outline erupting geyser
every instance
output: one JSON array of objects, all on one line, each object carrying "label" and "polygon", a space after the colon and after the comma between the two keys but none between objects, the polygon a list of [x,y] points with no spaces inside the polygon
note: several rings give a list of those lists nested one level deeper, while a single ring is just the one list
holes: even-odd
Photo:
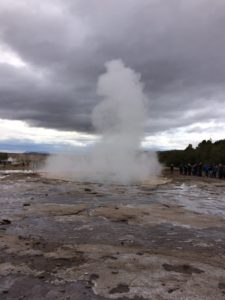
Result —
[{"label": "erupting geyser", "polygon": [[69,155],[54,155],[49,158],[44,170],[56,176],[78,180],[103,181],[122,183],[130,183],[144,180],[159,175],[161,168],[155,153],[144,153],[140,149],[140,145],[141,141],[144,136],[144,127],[146,120],[145,106],[146,98],[143,92],[143,86],[140,80],[140,75],[136,73],[131,69],[125,66],[121,60],[114,60],[106,63],[106,72],[98,78],[97,94],[102,97],[102,101],[97,105],[93,111],[92,118],[93,125],[96,129],[97,133],[101,135],[100,141],[95,144],[91,152],[83,156]]}]

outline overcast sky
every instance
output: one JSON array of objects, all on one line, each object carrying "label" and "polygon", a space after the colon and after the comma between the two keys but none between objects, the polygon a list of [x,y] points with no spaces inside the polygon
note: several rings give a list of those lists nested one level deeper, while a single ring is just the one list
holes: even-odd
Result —
[{"label": "overcast sky", "polygon": [[1,0],[0,5],[0,150],[21,151],[56,151],[66,146],[78,148],[91,145],[95,139],[90,117],[93,109],[99,100],[96,94],[96,86],[99,75],[105,71],[105,62],[114,59],[122,59],[126,65],[140,73],[148,100],[148,122],[146,126],[146,136],[142,144],[144,148],[163,149],[183,148],[191,142],[195,145],[204,138],[216,140],[225,138],[225,0],[219,0],[58,0]]}]

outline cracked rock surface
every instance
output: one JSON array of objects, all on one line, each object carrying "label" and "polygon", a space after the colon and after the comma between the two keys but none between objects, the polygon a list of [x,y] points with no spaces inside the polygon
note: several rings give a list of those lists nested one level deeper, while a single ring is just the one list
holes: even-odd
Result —
[{"label": "cracked rock surface", "polygon": [[128,186],[93,183],[88,182],[84,183],[44,178],[34,174],[8,174],[1,175],[0,186],[0,300],[38,300],[42,299],[55,300],[86,300],[127,299],[140,300],[148,299],[159,300],[179,299],[218,300],[225,298],[225,185],[222,181],[214,180],[174,178],[161,185],[147,183]]}]

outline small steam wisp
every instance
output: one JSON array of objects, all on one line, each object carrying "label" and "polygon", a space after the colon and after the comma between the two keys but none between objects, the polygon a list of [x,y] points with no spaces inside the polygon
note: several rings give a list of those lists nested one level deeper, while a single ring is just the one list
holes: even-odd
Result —
[{"label": "small steam wisp", "polygon": [[93,111],[92,116],[93,125],[96,129],[97,133],[101,135],[100,141],[95,144],[91,152],[83,156],[69,155],[56,155],[50,156],[44,170],[53,175],[76,180],[89,181],[101,181],[114,182],[126,184],[141,181],[159,175],[161,168],[155,153],[145,153],[141,152],[140,147],[141,140],[144,136],[144,127],[146,119],[145,107],[146,97],[143,91],[143,86],[140,80],[140,75],[136,73],[131,69],[125,66],[121,60],[114,60],[106,63],[106,72],[99,77],[97,88],[97,93],[102,99]]}]

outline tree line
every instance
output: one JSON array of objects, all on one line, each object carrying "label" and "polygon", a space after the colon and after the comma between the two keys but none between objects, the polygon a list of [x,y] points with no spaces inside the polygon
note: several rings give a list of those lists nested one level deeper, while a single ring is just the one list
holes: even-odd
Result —
[{"label": "tree line", "polygon": [[177,167],[179,167],[181,163],[187,164],[190,163],[200,163],[206,164],[204,163],[215,164],[221,164],[225,165],[225,139],[216,141],[213,143],[211,139],[209,140],[204,140],[198,144],[199,145],[195,148],[190,144],[183,150],[179,150],[159,151],[158,153],[159,161],[166,166],[170,166],[172,164]]},{"label": "tree line", "polygon": [[3,152],[0,152],[0,161],[3,160],[7,160],[8,158],[8,154]]}]

